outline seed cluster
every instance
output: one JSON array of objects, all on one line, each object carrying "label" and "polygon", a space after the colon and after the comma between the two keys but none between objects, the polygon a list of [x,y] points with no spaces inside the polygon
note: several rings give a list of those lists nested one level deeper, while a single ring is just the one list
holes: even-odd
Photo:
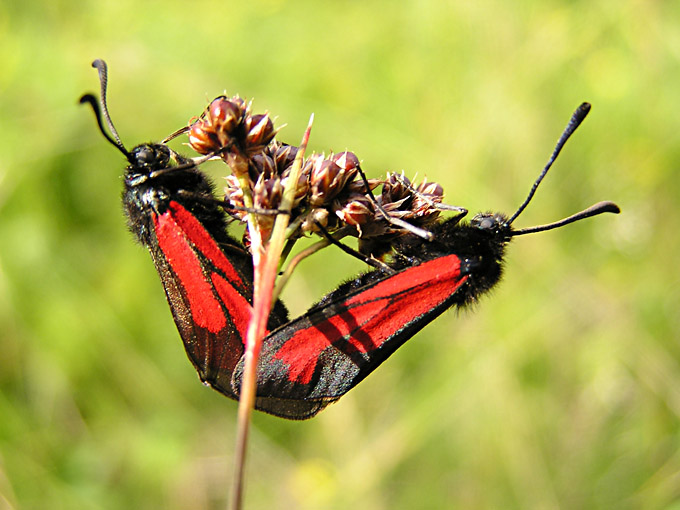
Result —
[{"label": "seed cluster", "polygon": [[[406,221],[421,228],[435,221],[440,211],[436,206],[442,202],[443,190],[439,184],[425,181],[415,186],[402,174],[389,173],[384,180],[364,180],[360,173],[360,161],[354,153],[345,151],[328,155],[312,154],[304,160],[300,177],[295,186],[295,196],[290,224],[294,227],[291,239],[323,230],[332,234],[343,228],[343,234],[359,237],[359,250],[366,255],[382,255],[393,238],[408,232],[390,222],[392,218]],[[230,206],[237,208],[231,215],[242,221],[248,213],[245,195],[252,197],[252,208],[262,210],[275,210],[280,207],[284,188],[291,177],[291,172],[298,148],[275,140],[277,132],[268,113],[254,114],[249,103],[237,96],[232,97],[220,96],[212,101],[201,116],[191,121],[188,132],[190,146],[201,155],[218,154],[231,168],[233,173],[226,178],[225,199]],[[274,216],[260,217],[260,222],[273,224]],[[376,196],[371,192],[382,184],[382,192]],[[250,188],[244,193],[244,182]]]}]

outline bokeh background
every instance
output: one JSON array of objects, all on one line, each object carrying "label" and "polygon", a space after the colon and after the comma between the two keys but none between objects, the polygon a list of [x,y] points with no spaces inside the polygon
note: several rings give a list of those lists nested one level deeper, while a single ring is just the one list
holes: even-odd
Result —
[{"label": "bokeh background", "polygon": [[[75,103],[82,92],[98,90],[92,59],[105,58],[110,66],[109,109],[127,146],[162,138],[201,112],[207,101],[224,91],[254,99],[254,108],[278,116],[282,140],[297,143],[312,111],[316,116],[311,145],[315,151],[351,149],[358,154],[370,176],[401,170],[436,180],[445,187],[448,202],[475,210],[513,211],[523,199],[574,108],[584,99],[594,103],[592,114],[574,136],[518,227],[559,219],[604,198],[618,202],[624,214],[604,216],[549,233],[517,239],[509,250],[506,279],[476,310],[447,314],[425,329],[350,394],[309,422],[289,422],[257,413],[250,445],[246,508],[357,509],[463,508],[468,509],[680,509],[680,206],[680,4],[673,2],[579,0],[573,2],[378,0],[320,2],[275,0],[168,2],[164,1],[0,1],[0,509],[223,509],[231,481],[236,404],[201,385],[185,354],[149,257],[126,230],[119,200],[124,159],[98,134],[91,112]],[[298,313],[362,265],[330,248],[304,264],[285,293],[288,305]],[[224,166],[209,167],[217,181],[226,174]]]}]

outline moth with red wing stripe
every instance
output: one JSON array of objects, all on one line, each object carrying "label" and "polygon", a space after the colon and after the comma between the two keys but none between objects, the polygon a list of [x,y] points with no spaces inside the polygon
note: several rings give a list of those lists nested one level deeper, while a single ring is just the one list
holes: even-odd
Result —
[{"label": "moth with red wing stripe", "polygon": [[[228,234],[223,205],[215,196],[209,178],[199,170],[196,162],[180,155],[164,144],[151,143],[139,145],[129,151],[124,147],[109,117],[105,101],[106,81],[106,67],[104,61],[96,61],[92,64],[100,71],[102,107],[92,95],[82,96],[81,103],[89,103],[95,112],[102,134],[123,153],[129,164],[125,171],[122,199],[130,230],[149,251],[162,283],[177,327],[181,336],[188,356],[203,382],[231,398],[237,398],[231,380],[234,369],[244,352],[244,340],[251,312],[253,267],[251,255],[242,244]],[[288,314],[282,302],[278,301],[270,317],[268,327],[273,329],[287,322]],[[113,135],[109,135],[103,127],[101,111]]]},{"label": "moth with red wing stripe", "polygon": [[[505,247],[514,236],[556,228],[603,212],[619,213],[617,205],[604,201],[559,222],[515,231],[511,225],[527,205],[568,138],[587,115],[591,105],[584,103],[574,114],[543,171],[534,184],[526,200],[510,218],[498,213],[477,214],[469,223],[460,223],[460,215],[439,223],[431,229],[435,239],[430,242],[410,233],[392,241],[392,258],[388,270],[379,269],[362,275],[333,291],[301,317],[289,321],[286,307],[278,300],[268,320],[269,335],[264,339],[258,365],[256,409],[289,419],[309,419],[359,383],[408,340],[447,309],[475,301],[500,281]],[[113,137],[105,131],[97,99],[87,94],[80,100],[93,106],[102,134],[125,155],[129,163],[125,173],[123,201],[131,231],[150,252],[188,355],[203,382],[231,398],[238,399],[243,375],[244,342],[251,314],[253,262],[247,248],[226,233],[224,206],[214,195],[212,186],[195,161],[183,157],[162,144],[143,144],[127,152],[109,118],[105,100],[106,68],[102,61],[95,61],[102,85],[101,108]]]},{"label": "moth with red wing stripe", "polygon": [[[497,284],[501,277],[505,247],[514,236],[554,229],[602,213],[620,213],[619,207],[611,202],[600,202],[572,216],[551,224],[518,230],[513,230],[512,223],[526,207],[564,145],[589,112],[591,106],[585,102],[576,110],[545,167],[534,184],[525,201],[510,218],[500,213],[479,213],[468,223],[459,223],[460,215],[437,224],[433,229],[433,242],[412,234],[393,242],[395,259],[390,267],[397,272],[372,271],[339,287],[301,317],[285,324],[265,338],[259,360],[257,390],[259,409],[285,418],[302,419],[311,417],[353,388],[415,334],[452,306],[460,307],[474,301]],[[236,389],[240,386],[244,365],[240,361],[233,376]]]},{"label": "moth with red wing stripe", "polygon": [[[466,266],[457,255],[430,251],[427,256],[435,257],[415,266],[393,267],[399,270],[394,274],[386,274],[379,270],[368,273],[340,287],[301,317],[291,321],[270,334],[264,341],[258,368],[258,396],[269,396],[261,405],[262,410],[287,418],[298,419],[309,418],[346,393],[374,370],[403,344],[443,312],[455,304],[462,305],[486,284],[492,285],[493,276],[470,292],[466,285],[471,275]],[[234,375],[236,386],[240,386],[243,366],[240,362]]]}]

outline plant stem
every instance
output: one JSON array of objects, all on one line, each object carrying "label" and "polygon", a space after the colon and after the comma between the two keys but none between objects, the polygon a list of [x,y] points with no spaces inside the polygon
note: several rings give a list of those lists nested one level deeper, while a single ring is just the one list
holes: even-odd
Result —
[{"label": "plant stem", "polygon": [[[265,248],[258,226],[256,215],[251,213],[248,219],[248,224],[251,240],[251,251],[253,256],[254,278],[253,312],[248,328],[244,358],[244,371],[240,393],[237,422],[237,434],[235,452],[235,467],[232,491],[231,505],[232,510],[242,510],[245,464],[251,412],[255,405],[257,381],[257,362],[263,340],[267,332],[267,324],[272,304],[272,298],[279,260],[284,246],[286,231],[290,218],[289,214],[279,214],[276,218],[271,236]],[[302,169],[302,163],[309,138],[313,119],[313,114],[305,132],[288,181],[284,190],[280,210],[290,212],[293,205],[297,186]]]}]

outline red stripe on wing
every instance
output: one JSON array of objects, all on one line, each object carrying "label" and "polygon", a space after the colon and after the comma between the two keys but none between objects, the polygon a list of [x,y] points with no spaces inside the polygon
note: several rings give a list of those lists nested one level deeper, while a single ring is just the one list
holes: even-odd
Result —
[{"label": "red stripe on wing", "polygon": [[228,323],[221,305],[214,293],[210,282],[206,280],[200,260],[188,240],[187,233],[177,220],[178,216],[183,219],[183,224],[187,225],[186,214],[192,217],[181,205],[174,203],[180,211],[179,215],[173,214],[173,208],[160,215],[154,215],[154,222],[158,244],[172,269],[177,276],[185,290],[189,305],[192,319],[197,326],[207,329],[210,333],[219,333]]},{"label": "red stripe on wing", "polygon": [[228,282],[217,273],[211,274],[212,283],[220,298],[227,308],[236,329],[244,338],[247,331],[249,322],[252,314],[252,308],[249,302]]},{"label": "red stripe on wing", "polygon": [[[348,342],[342,349],[348,353],[353,351],[368,353],[379,348],[408,324],[439,305],[457,291],[468,277],[460,272],[460,259],[455,255],[449,255],[409,268],[383,280],[357,293],[345,301],[336,304],[340,312],[310,327],[298,331],[276,351],[275,357],[288,365],[288,381],[304,384],[310,383],[315,372],[320,354],[329,347],[342,341]],[[311,314],[312,323],[318,315]]]},{"label": "red stripe on wing", "polygon": [[[203,225],[188,211],[182,205],[172,200],[169,205],[169,210],[174,222],[186,238],[204,254],[211,262],[215,267],[222,271],[231,284],[243,287],[243,282],[240,276],[226,257],[215,241],[205,229]],[[167,211],[163,216],[168,215]]]}]

